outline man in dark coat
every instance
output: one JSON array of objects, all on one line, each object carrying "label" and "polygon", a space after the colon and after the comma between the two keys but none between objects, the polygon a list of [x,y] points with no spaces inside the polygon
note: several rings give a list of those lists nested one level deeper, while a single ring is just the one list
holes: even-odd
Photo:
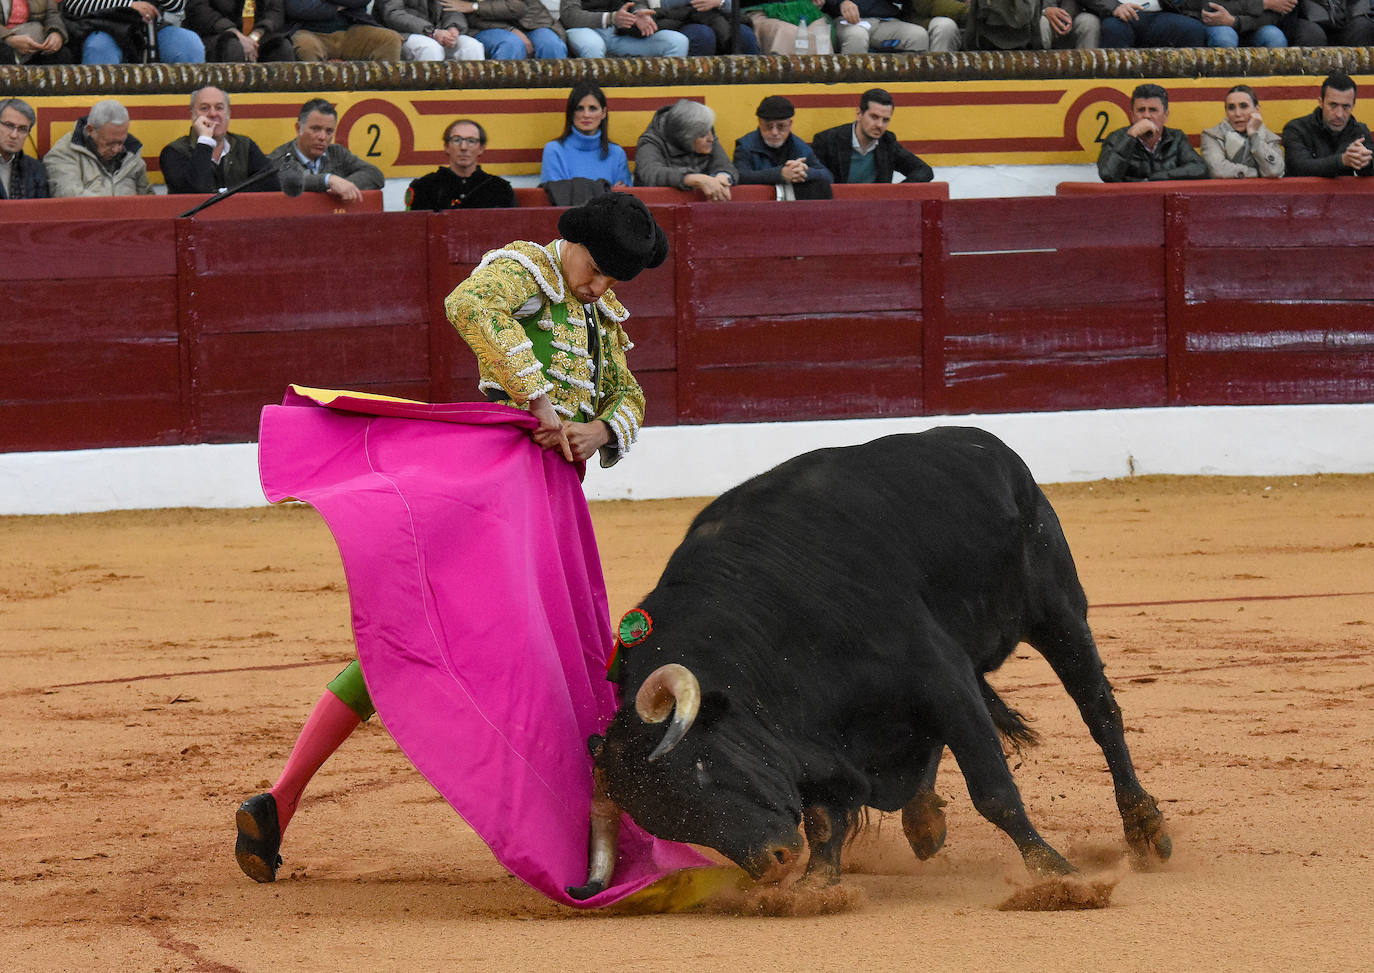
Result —
[{"label": "man in dark coat", "polygon": [[245,0],[186,0],[185,26],[197,32],[204,42],[207,62],[253,63],[296,60],[294,46],[286,34],[284,0],[256,0],[252,17],[246,19],[244,15]]},{"label": "man in dark coat", "polygon": [[1104,141],[1098,160],[1099,175],[1103,182],[1129,182],[1210,178],[1205,162],[1182,131],[1166,127],[1169,115],[1167,91],[1158,85],[1143,84],[1136,87],[1132,94],[1132,124],[1111,133]]},{"label": "man in dark coat", "polygon": [[303,191],[327,193],[343,202],[359,201],[362,191],[382,189],[386,180],[380,170],[333,140],[338,121],[336,108],[324,98],[313,98],[302,106],[296,125],[297,137],[274,149],[270,157],[277,166],[284,184],[297,177]]},{"label": "man in dark coat", "polygon": [[1319,176],[1326,177],[1374,175],[1374,154],[1371,150],[1371,130],[1354,118],[1353,111],[1357,93],[1355,82],[1344,73],[1329,75],[1321,85],[1318,107],[1311,113],[1292,120],[1283,127],[1282,136],[1288,176]]},{"label": "man in dark coat", "polygon": [[736,141],[733,162],[739,174],[739,183],[775,185],[784,199],[832,199],[832,174],[816,157],[806,143],[791,132],[795,110],[793,104],[782,96],[773,95],[763,99],[756,112],[759,127]]},{"label": "man in dark coat", "polygon": [[239,185],[251,177],[264,174],[251,185],[255,191],[275,191],[280,188],[276,175],[265,172],[273,169],[272,163],[251,138],[227,132],[230,121],[230,99],[228,93],[214,86],[205,86],[192,93],[191,100],[192,132],[169,143],[160,153],[159,163],[169,194],[207,194]]},{"label": "man in dark coat", "polygon": [[892,183],[894,172],[901,172],[906,181],[927,182],[933,180],[933,169],[921,159],[901,146],[889,128],[894,113],[894,101],[885,89],[873,88],[861,95],[855,122],[822,131],[813,138],[812,147],[818,159],[832,174],[836,183]]},{"label": "man in dark coat", "polygon": [[477,161],[487,145],[487,135],[484,128],[475,121],[464,119],[452,122],[444,132],[444,149],[450,161],[448,165],[411,182],[406,193],[406,209],[440,211],[458,208],[498,208],[515,206],[514,188],[506,180],[482,170]]},{"label": "man in dark coat", "polygon": [[41,161],[26,155],[23,150],[26,139],[36,123],[36,115],[32,107],[20,99],[8,98],[0,101],[0,199],[48,198],[50,194],[46,170]]}]

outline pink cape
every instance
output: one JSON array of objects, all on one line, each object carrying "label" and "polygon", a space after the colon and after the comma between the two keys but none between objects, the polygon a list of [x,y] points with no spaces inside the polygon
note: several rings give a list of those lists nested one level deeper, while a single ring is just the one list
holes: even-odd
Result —
[{"label": "pink cape", "polygon": [[564,889],[586,881],[592,767],[585,740],[604,729],[616,708],[613,686],[604,678],[612,637],[602,570],[577,467],[532,442],[533,418],[507,406],[478,404],[435,405],[301,389],[262,411],[259,462],[263,491],[271,503],[295,497],[319,511],[339,546],[349,591],[354,634],[365,681],[380,718],[404,753],[486,843],[509,871],[556,902],[593,908],[618,901],[678,869],[711,864],[688,846],[656,840],[623,816],[617,866],[611,887],[587,901],[574,901]]}]

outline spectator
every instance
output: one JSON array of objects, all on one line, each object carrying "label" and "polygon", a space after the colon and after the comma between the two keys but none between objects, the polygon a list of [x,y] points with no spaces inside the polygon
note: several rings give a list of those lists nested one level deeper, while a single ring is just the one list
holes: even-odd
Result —
[{"label": "spectator", "polygon": [[925,28],[903,21],[901,5],[891,0],[825,0],[823,11],[835,19],[840,54],[860,54],[869,52],[896,53],[950,52],[960,49],[960,31],[955,21],[945,16],[932,17]]},{"label": "spectator", "polygon": [[[719,54],[759,54],[759,45],[751,27],[746,23],[739,24],[739,38],[732,44],[729,0],[650,0],[658,27],[677,31],[688,37],[688,56],[711,56]],[[637,23],[632,30],[642,32],[644,25]]]},{"label": "spectator", "polygon": [[700,191],[710,201],[724,201],[731,199],[731,186],[738,180],[738,174],[719,144],[713,126],[716,115],[708,106],[686,99],[681,99],[671,105],[659,108],[636,145],[635,186],[661,186]]},{"label": "spectator", "polygon": [[873,88],[861,94],[855,122],[822,131],[814,137],[812,144],[816,156],[831,173],[836,183],[892,183],[895,173],[900,173],[905,181],[926,182],[933,180],[933,171],[929,165],[903,147],[889,130],[894,111],[894,101],[885,89]]},{"label": "spectator", "polygon": [[970,50],[1021,50],[1092,49],[1100,47],[1101,21],[1097,15],[1082,8],[1076,0],[971,0],[964,46]]},{"label": "spectator", "polygon": [[284,179],[287,173],[300,173],[304,191],[327,193],[343,202],[354,202],[360,199],[363,190],[381,190],[385,181],[382,172],[333,140],[337,125],[337,112],[332,104],[322,98],[313,98],[303,105],[296,124],[297,137],[276,148],[270,155]]},{"label": "spectator", "polygon": [[1212,178],[1278,178],[1284,175],[1285,164],[1279,137],[1265,126],[1259,108],[1259,99],[1249,85],[1236,85],[1227,92],[1224,101],[1226,119],[1212,128],[1202,131],[1201,154]]},{"label": "spectator", "polygon": [[[169,143],[159,155],[160,168],[169,194],[207,194],[238,185],[249,179],[275,167],[251,138],[228,132],[230,121],[230,99],[228,93],[216,87],[206,86],[194,91],[190,98],[191,132]],[[275,174],[268,174],[253,182],[257,191],[277,191],[280,187]]]},{"label": "spectator", "polygon": [[1374,25],[1368,0],[1300,0],[1282,0],[1287,3],[1296,3],[1289,39],[1294,46],[1311,47],[1332,45],[1341,46],[1364,47],[1374,45]]},{"label": "spectator", "polygon": [[[562,0],[560,20],[566,30],[567,42],[576,56],[582,58],[613,56],[658,56],[681,57],[688,54],[688,38],[677,30],[659,29],[652,10],[645,8],[636,10],[634,0]],[[632,30],[638,22],[640,29]]]},{"label": "spectator", "polygon": [[28,0],[26,5],[20,0],[5,0],[0,5],[0,37],[5,43],[0,49],[0,64],[19,64],[42,65],[75,63],[76,56],[68,44],[68,29],[62,16],[58,0]]},{"label": "spectator", "polygon": [[575,178],[603,179],[613,187],[628,187],[631,181],[626,153],[623,148],[609,140],[607,99],[602,89],[592,81],[580,81],[570,92],[565,111],[565,126],[562,136],[544,145],[539,182],[543,183]]},{"label": "spectator", "polygon": [[82,64],[146,63],[156,61],[163,63],[203,63],[205,59],[204,43],[195,32],[180,26],[184,13],[185,0],[65,0],[62,13],[67,22],[74,47],[80,44]]},{"label": "spectator", "polygon": [[1119,3],[1114,0],[1081,0],[1083,6],[1101,19],[1101,47],[1106,48],[1163,48],[1204,47],[1207,42],[1206,30],[1200,20],[1188,16],[1180,10],[1174,0],[1131,0]]},{"label": "spectator", "polygon": [[1262,4],[1249,0],[1181,0],[1184,11],[1204,25],[1207,47],[1253,47],[1282,48],[1288,46],[1288,39],[1278,24],[1281,18],[1272,5],[1276,3],[1286,3],[1288,0],[1263,0]]},{"label": "spectator", "polygon": [[483,47],[476,38],[469,35],[467,16],[449,8],[442,0],[375,0],[374,7],[383,25],[403,35],[402,59],[410,61],[475,61],[484,59]]},{"label": "spectator", "polygon": [[832,199],[832,174],[816,157],[808,145],[792,133],[792,123],[795,112],[793,104],[785,97],[773,95],[764,98],[756,110],[758,128],[736,141],[733,158],[741,184],[775,185],[780,199]]},{"label": "spectator", "polygon": [[[806,36],[803,41],[807,54],[831,54],[834,50],[832,21],[820,10],[825,0],[774,0],[757,6],[745,6],[741,12],[754,31],[760,49],[767,54],[790,55],[798,52],[797,39],[802,23],[806,24]],[[943,0],[961,6],[960,0]]]},{"label": "spectator", "polygon": [[482,45],[487,59],[504,60],[566,58],[569,52],[561,28],[540,0],[485,0],[487,6],[481,7],[482,0],[447,0],[448,8],[467,15],[469,30]]},{"label": "spectator", "polygon": [[444,131],[444,149],[449,159],[449,165],[411,182],[406,193],[406,209],[411,210],[427,210],[440,211],[458,208],[501,208],[515,206],[514,189],[507,180],[481,170],[478,161],[487,144],[487,132],[478,122],[464,119],[452,122]]},{"label": "spectator", "polygon": [[1374,175],[1374,153],[1370,153],[1370,129],[1355,119],[1353,112],[1357,91],[1355,82],[1345,74],[1337,73],[1325,78],[1320,89],[1318,106],[1311,114],[1300,116],[1287,123],[1282,130],[1282,141],[1286,158],[1286,174],[1290,176],[1321,176],[1326,177]]},{"label": "spectator", "polygon": [[1128,182],[1191,179],[1204,179],[1208,177],[1207,165],[1191,146],[1184,132],[1166,127],[1169,116],[1167,91],[1158,85],[1143,84],[1136,87],[1132,94],[1131,110],[1132,124],[1111,133],[1103,143],[1098,162],[1099,174],[1103,182]]},{"label": "spectator", "polygon": [[284,0],[258,0],[251,11],[245,11],[247,0],[186,0],[185,25],[201,37],[205,47],[207,61],[235,63],[287,62],[296,60],[294,46],[286,34]]},{"label": "spectator", "polygon": [[370,0],[285,0],[287,31],[293,43],[297,59],[303,61],[350,60],[396,61],[401,60],[402,42],[401,35],[380,25],[367,11]]},{"label": "spectator", "polygon": [[43,159],[53,197],[147,195],[153,192],[141,154],[142,144],[129,133],[130,118],[127,109],[117,101],[109,99],[97,102],[86,116],[77,120],[73,130],[63,135]]},{"label": "spectator", "polygon": [[0,200],[11,199],[48,198],[50,193],[46,170],[38,159],[27,156],[23,151],[26,140],[36,123],[36,115],[31,106],[17,98],[0,99]]}]

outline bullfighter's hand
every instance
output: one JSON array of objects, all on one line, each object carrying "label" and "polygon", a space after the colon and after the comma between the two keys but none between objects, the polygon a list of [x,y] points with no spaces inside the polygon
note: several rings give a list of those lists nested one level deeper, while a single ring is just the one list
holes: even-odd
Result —
[{"label": "bullfighter's hand", "polygon": [[529,411],[539,422],[539,427],[532,432],[532,437],[537,444],[546,449],[556,447],[569,462],[573,462],[573,455],[563,423],[546,394],[529,400]]},{"label": "bullfighter's hand", "polygon": [[565,422],[563,428],[574,460],[585,462],[595,455],[598,449],[610,441],[610,427],[602,420],[594,420],[590,422]]}]

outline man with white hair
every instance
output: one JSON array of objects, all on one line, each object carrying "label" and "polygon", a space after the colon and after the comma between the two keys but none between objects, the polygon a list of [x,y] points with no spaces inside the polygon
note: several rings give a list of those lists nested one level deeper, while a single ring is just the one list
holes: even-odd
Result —
[{"label": "man with white hair", "polygon": [[36,123],[36,115],[31,106],[17,98],[0,99],[0,199],[47,198],[50,194],[46,170],[40,161],[26,155],[23,150],[25,142]]},{"label": "man with white hair", "polygon": [[466,15],[439,0],[375,0],[374,13],[384,26],[403,36],[402,59],[407,61],[482,60],[485,56],[484,48],[476,38],[466,33],[468,26]]},{"label": "man with white hair", "polygon": [[[193,92],[190,100],[191,132],[169,143],[159,155],[160,166],[169,194],[192,193],[207,194],[239,185],[274,165],[250,137],[228,132],[230,117],[230,95],[215,86],[204,86]],[[253,183],[254,191],[277,191],[280,187],[275,175],[265,175]]]},{"label": "man with white hair", "polygon": [[53,197],[146,195],[154,192],[148,179],[146,164],[141,156],[141,142],[129,134],[130,117],[126,108],[116,100],[108,99],[96,102],[87,116],[77,120],[73,130],[63,135],[43,159]]}]

